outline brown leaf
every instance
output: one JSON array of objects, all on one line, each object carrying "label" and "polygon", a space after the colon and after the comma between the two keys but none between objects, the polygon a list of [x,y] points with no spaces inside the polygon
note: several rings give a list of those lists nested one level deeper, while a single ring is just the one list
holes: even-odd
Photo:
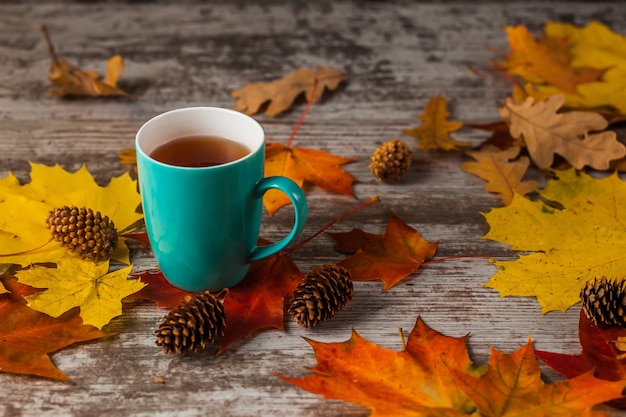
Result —
[{"label": "brown leaf", "polygon": [[49,90],[49,94],[55,96],[125,96],[134,100],[136,97],[124,91],[117,86],[117,82],[124,69],[123,59],[118,55],[111,57],[107,63],[107,73],[101,81],[98,72],[87,70],[81,70],[65,61],[58,59],[51,41],[46,26],[41,27],[48,45],[49,51],[51,58],[51,63],[49,73],[49,80],[58,88]]},{"label": "brown leaf", "polygon": [[473,174],[487,181],[485,188],[488,192],[496,193],[502,201],[504,205],[510,204],[515,193],[525,195],[537,189],[538,185],[536,181],[532,180],[522,180],[530,162],[527,156],[521,156],[517,160],[513,161],[518,155],[520,151],[520,147],[512,147],[502,151],[490,146],[478,151],[470,151],[466,153],[477,161],[463,163],[461,168],[468,173]]},{"label": "brown leaf", "polygon": [[412,129],[403,129],[405,135],[419,138],[419,142],[418,146],[423,149],[432,149],[455,150],[459,147],[470,146],[470,143],[457,141],[450,136],[450,133],[459,129],[463,126],[463,122],[451,122],[447,120],[449,113],[447,110],[447,103],[444,97],[441,95],[430,99],[426,106],[424,113],[418,116],[418,119],[422,120],[423,124]]},{"label": "brown leaf", "polygon": [[310,102],[318,102],[325,89],[332,90],[336,89],[341,82],[348,79],[340,70],[321,66],[317,66],[316,72],[305,68],[297,69],[284,77],[275,81],[251,83],[240,89],[232,91],[231,95],[236,98],[235,109],[251,115],[259,112],[265,103],[270,102],[266,110],[266,115],[273,116],[286,110],[291,106],[298,96],[312,91],[317,78],[320,88],[316,88],[314,97],[306,97]]},{"label": "brown leaf", "polygon": [[476,147],[480,149],[489,146],[495,146],[501,150],[505,150],[511,147],[516,146],[515,139],[511,136],[508,124],[503,121],[498,122],[483,124],[466,124],[465,126],[476,129],[490,131],[491,135],[479,145]]},{"label": "brown leaf", "polygon": [[[545,100],[535,103],[533,97],[529,97],[521,104],[514,102],[511,98],[507,98],[504,106],[499,109],[501,117],[509,124],[511,133],[514,138],[523,138],[531,158],[539,168],[544,169],[552,165],[555,153],[563,157],[577,169],[581,169],[585,166],[601,170],[608,169],[611,160],[618,159],[626,155],[626,147],[618,141],[614,132],[603,131],[608,125],[606,120],[598,113],[579,111],[571,111],[563,113],[556,113],[563,104],[565,99],[561,94],[550,96]],[[593,131],[602,131],[597,133],[589,133]]]}]

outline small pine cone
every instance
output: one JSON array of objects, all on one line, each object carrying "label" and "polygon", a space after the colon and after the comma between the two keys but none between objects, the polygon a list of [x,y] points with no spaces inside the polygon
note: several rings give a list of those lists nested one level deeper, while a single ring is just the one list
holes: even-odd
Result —
[{"label": "small pine cone", "polygon": [[406,175],[411,164],[412,153],[408,146],[399,140],[393,139],[382,144],[375,150],[370,159],[369,168],[374,177],[386,182],[396,182],[402,180]]},{"label": "small pine cone", "polygon": [[155,333],[157,346],[162,346],[164,353],[179,353],[196,352],[205,348],[207,344],[213,344],[217,337],[223,336],[226,323],[226,317],[223,305],[208,291],[186,296],[182,303],[168,313]]},{"label": "small pine cone", "polygon": [[352,279],[348,270],[338,265],[326,265],[312,269],[292,294],[292,301],[289,307],[289,312],[300,327],[312,328],[316,326],[321,322],[328,320],[344,308],[348,301],[352,299],[353,289]]},{"label": "small pine cone", "polygon": [[585,312],[588,318],[598,325],[616,326],[626,327],[626,319],[625,306],[626,280],[607,279],[606,277],[597,277],[588,281],[581,291],[580,295],[584,312]]},{"label": "small pine cone", "polygon": [[95,212],[91,209],[65,206],[50,211],[46,221],[47,227],[51,230],[53,238],[71,251],[79,254],[85,259],[92,260],[96,262],[108,258],[116,249],[118,240],[117,231],[113,222],[106,216],[102,216],[100,212]]}]

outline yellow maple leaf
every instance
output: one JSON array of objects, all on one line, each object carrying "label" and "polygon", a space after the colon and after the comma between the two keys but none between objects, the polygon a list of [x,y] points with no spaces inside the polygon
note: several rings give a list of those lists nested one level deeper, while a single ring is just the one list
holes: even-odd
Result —
[{"label": "yellow maple leaf", "polygon": [[142,289],[146,285],[136,279],[127,279],[132,267],[130,266],[108,273],[109,265],[108,261],[98,263],[74,258],[63,258],[56,261],[56,268],[49,268],[44,266],[32,265],[29,269],[18,271],[16,275],[19,282],[37,288],[47,289],[25,297],[29,307],[56,318],[75,307],[79,307],[83,323],[92,325],[100,329],[113,318],[122,314],[122,299]]},{"label": "yellow maple leaf", "polygon": [[265,103],[270,102],[266,110],[266,115],[273,116],[286,110],[290,107],[297,97],[306,92],[311,92],[317,79],[320,87],[315,89],[314,97],[306,97],[309,102],[317,102],[322,96],[325,89],[332,90],[336,89],[340,83],[348,79],[340,70],[317,65],[316,72],[306,68],[297,69],[280,79],[269,82],[250,83],[242,88],[232,91],[231,95],[236,98],[235,109],[250,115],[257,113]]},{"label": "yellow maple leaf", "polygon": [[[531,158],[539,168],[547,168],[552,165],[553,159],[555,153],[562,156],[577,169],[581,169],[586,166],[601,170],[608,169],[611,160],[618,159],[626,155],[626,147],[618,141],[615,132],[603,131],[608,126],[607,121],[599,114],[591,112],[573,111],[556,113],[566,100],[562,94],[557,94],[535,104],[534,97],[527,97],[523,103],[516,103],[512,98],[507,98],[504,105],[499,110],[501,117],[509,124],[511,135],[515,138],[523,138]],[[588,133],[592,131],[601,131],[597,133]]]},{"label": "yellow maple leaf", "polygon": [[555,310],[565,310],[579,302],[579,294],[584,283],[595,276],[620,277],[626,276],[626,207],[622,202],[626,197],[626,184],[615,174],[598,180],[573,170],[558,172],[558,179],[548,181],[547,186],[538,192],[544,201],[557,202],[562,209],[558,209],[541,201],[531,201],[515,193],[511,205],[492,210],[484,215],[491,229],[483,238],[507,244],[515,251],[532,252],[521,256],[517,260],[496,261],[497,271],[484,286],[500,291],[501,296],[533,296],[541,304],[543,313]]},{"label": "yellow maple leaf", "polygon": [[477,161],[475,162],[466,162],[460,167],[465,171],[488,181],[485,187],[487,191],[498,194],[504,205],[510,204],[513,198],[514,193],[525,195],[537,189],[538,185],[536,181],[532,180],[521,181],[531,161],[525,155],[512,162],[518,155],[520,151],[520,147],[512,147],[506,150],[500,150],[495,147],[489,146],[479,151],[470,151],[466,153]]},{"label": "yellow maple leaf", "polygon": [[[49,210],[66,205],[90,208],[107,216],[113,221],[119,233],[127,232],[138,226],[144,216],[136,211],[140,203],[140,196],[136,188],[136,182],[127,174],[113,178],[105,188],[98,185],[85,166],[73,173],[66,171],[58,165],[52,167],[31,163],[31,181],[22,186],[12,173],[0,180],[0,252],[0,262],[24,265],[42,262],[55,262],[66,254],[67,250],[55,242],[50,242],[51,234],[45,223]],[[129,252],[124,239],[120,237],[113,259],[129,264]]]},{"label": "yellow maple leaf", "polygon": [[450,133],[459,129],[463,126],[463,122],[452,122],[447,120],[449,113],[447,110],[447,103],[444,97],[441,95],[430,99],[425,108],[425,112],[418,116],[418,119],[423,121],[423,124],[411,129],[402,129],[405,135],[419,138],[418,146],[423,149],[432,149],[455,150],[459,147],[472,145],[470,143],[457,141],[450,136]]}]

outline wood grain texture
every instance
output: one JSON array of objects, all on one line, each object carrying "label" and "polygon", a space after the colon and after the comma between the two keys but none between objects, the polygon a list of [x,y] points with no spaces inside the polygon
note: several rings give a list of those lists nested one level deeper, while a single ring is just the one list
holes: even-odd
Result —
[{"label": "wood grain texture", "polygon": [[[481,214],[500,204],[496,197],[483,191],[483,182],[459,169],[466,158],[459,153],[415,150],[413,165],[405,183],[390,186],[374,180],[367,167],[369,157],[378,144],[392,138],[402,138],[402,129],[418,125],[417,117],[430,97],[443,93],[449,101],[453,119],[479,123],[498,120],[497,106],[511,91],[507,82],[496,76],[476,76],[467,65],[486,70],[493,54],[487,47],[504,52],[507,47],[502,25],[523,24],[538,33],[547,19],[583,25],[595,18],[617,32],[626,33],[622,2],[469,2],[421,3],[406,1],[238,1],[126,3],[0,4],[0,177],[11,171],[27,182],[30,161],[62,166],[73,171],[85,163],[101,184],[127,170],[118,164],[117,152],[133,146],[134,134],[143,122],[164,110],[195,105],[234,106],[230,92],[250,82],[274,80],[299,67],[332,66],[343,70],[350,80],[311,109],[293,144],[360,159],[344,167],[359,180],[354,189],[357,198],[332,194],[314,188],[308,195],[310,210],[305,237],[361,201],[377,194],[383,201],[359,211],[333,227],[332,231],[347,231],[355,227],[381,234],[391,210],[430,241],[441,239],[437,256],[488,255],[503,259],[516,257],[506,246],[480,239],[489,229]],[[190,357],[166,357],[155,344],[153,334],[166,311],[143,303],[113,321],[108,329],[119,334],[105,341],[78,346],[54,354],[53,361],[75,381],[63,383],[0,373],[0,414],[7,416],[263,416],[367,416],[369,411],[357,405],[322,399],[277,379],[273,374],[304,375],[315,360],[303,336],[326,342],[348,340],[352,327],[368,339],[390,349],[401,349],[398,327],[410,332],[418,315],[432,327],[452,337],[471,333],[469,344],[473,360],[484,364],[492,346],[510,353],[532,336],[536,349],[575,353],[579,350],[577,335],[578,308],[542,316],[537,302],[524,298],[500,298],[497,292],[481,287],[496,270],[485,258],[454,259],[424,267],[384,294],[380,282],[356,283],[354,299],[342,313],[318,329],[303,330],[288,322],[284,332],[270,331],[236,344],[217,358],[211,350]],[[38,27],[46,23],[59,56],[83,68],[103,70],[107,58],[119,52],[127,64],[120,85],[140,97],[134,102],[124,99],[58,99],[47,96],[48,50]],[[293,261],[303,270],[343,259],[326,236],[320,236],[293,254]],[[304,108],[302,101],[291,110],[275,118],[256,114],[270,141],[285,142]],[[272,218],[264,218],[262,236],[275,240],[288,231],[293,214],[285,207]],[[134,244],[132,253],[136,271],[157,266],[148,250]],[[484,134],[464,128],[455,137],[478,144]],[[558,379],[557,374],[545,369],[548,380]],[[610,416],[626,415],[606,408]],[[164,384],[152,382],[153,377],[163,378]]]}]

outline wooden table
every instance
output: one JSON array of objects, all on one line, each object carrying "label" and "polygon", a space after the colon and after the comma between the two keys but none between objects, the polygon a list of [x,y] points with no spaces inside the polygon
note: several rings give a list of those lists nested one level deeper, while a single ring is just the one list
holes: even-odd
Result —
[{"label": "wooden table", "polygon": [[[118,163],[118,151],[133,146],[134,134],[144,121],[163,111],[192,105],[235,106],[229,92],[250,82],[275,80],[300,67],[330,66],[344,70],[350,81],[319,104],[313,105],[293,144],[360,159],[344,168],[357,178],[354,198],[313,189],[308,194],[310,213],[304,236],[311,234],[343,212],[377,194],[383,201],[361,210],[334,226],[332,231],[348,231],[355,227],[382,234],[390,210],[431,241],[441,239],[436,257],[481,254],[503,259],[516,257],[506,246],[480,239],[489,229],[481,213],[501,205],[496,197],[483,191],[483,181],[460,170],[460,164],[468,159],[459,152],[423,151],[401,131],[419,124],[416,118],[431,97],[442,94],[449,100],[453,120],[489,122],[498,120],[497,107],[512,89],[503,77],[474,75],[467,65],[485,69],[493,55],[488,47],[508,51],[503,25],[523,24],[539,34],[547,20],[567,21],[582,25],[596,18],[618,33],[626,33],[623,2],[554,3],[542,2],[467,3],[455,2],[435,3],[319,0],[315,1],[208,2],[179,5],[163,3],[1,4],[0,15],[0,176],[10,171],[27,182],[30,161],[77,169],[84,163],[102,184],[128,169]],[[356,283],[354,299],[340,315],[316,329],[306,331],[287,321],[285,331],[268,331],[233,345],[217,358],[212,350],[189,356],[165,356],[155,344],[153,333],[166,312],[150,303],[141,304],[113,321],[109,329],[120,333],[115,337],[66,349],[53,355],[54,363],[74,379],[72,384],[0,373],[0,415],[13,416],[215,415],[220,416],[367,416],[369,411],[355,404],[325,400],[280,380],[274,374],[305,375],[316,360],[302,335],[320,341],[348,340],[352,327],[369,340],[394,351],[402,348],[398,327],[409,332],[419,315],[434,329],[453,337],[471,333],[469,348],[475,363],[486,363],[491,345],[507,353],[518,349],[532,335],[535,348],[576,354],[580,349],[577,334],[579,308],[541,316],[539,304],[528,298],[500,298],[496,291],[481,287],[496,270],[485,258],[461,258],[434,264],[418,271],[384,294],[380,282]],[[47,96],[50,57],[39,27],[47,25],[59,56],[81,67],[103,70],[106,58],[121,53],[127,65],[120,84],[137,95],[139,99],[61,99]],[[404,139],[414,147],[413,165],[405,182],[393,186],[374,180],[368,169],[369,156],[379,144],[392,138]],[[291,255],[302,271],[344,259],[327,237],[322,235]],[[304,107],[302,102],[275,119],[262,114],[254,116],[264,125],[269,141],[285,143]],[[291,225],[291,211],[283,208],[274,218],[264,217],[263,237],[279,239]],[[157,266],[148,249],[133,245],[133,262],[137,271]],[[465,128],[455,137],[478,144],[485,133]],[[544,368],[548,382],[560,377]],[[154,383],[153,377],[163,378],[164,383]],[[609,415],[622,415],[606,407]]]}]

